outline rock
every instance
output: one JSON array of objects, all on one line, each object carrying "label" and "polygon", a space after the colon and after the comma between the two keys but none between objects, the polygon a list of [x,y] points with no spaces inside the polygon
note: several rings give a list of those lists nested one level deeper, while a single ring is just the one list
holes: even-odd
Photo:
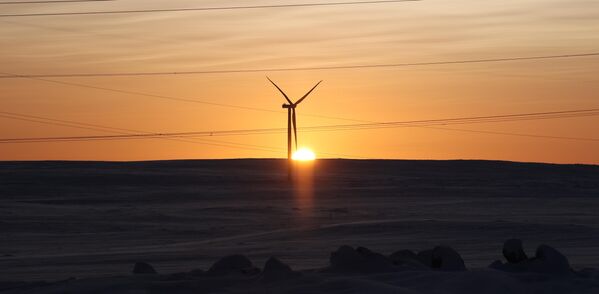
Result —
[{"label": "rock", "polygon": [[353,266],[360,262],[361,257],[352,247],[344,245],[340,247],[335,251],[331,253],[330,259],[330,263],[333,268],[338,268],[338,269],[355,267]]},{"label": "rock", "polygon": [[245,274],[254,274],[259,273],[259,269],[255,268],[252,263],[248,258],[243,255],[236,254],[238,255],[230,255],[222,258],[213,264],[207,273],[213,275],[222,275],[238,273]]},{"label": "rock", "polygon": [[514,264],[520,263],[527,260],[528,258],[526,254],[523,249],[522,241],[519,239],[510,239],[505,241],[503,248],[503,254],[506,259],[509,263]]},{"label": "rock", "polygon": [[417,259],[422,263],[427,266],[431,268],[436,269],[447,271],[457,271],[466,270],[464,262],[460,255],[452,248],[447,246],[438,246],[430,250],[426,250],[422,251],[417,254]]},{"label": "rock", "polygon": [[278,259],[274,257],[270,257],[266,262],[264,268],[264,273],[281,272],[292,272],[292,271],[291,267],[286,264],[285,264]]},{"label": "rock", "polygon": [[270,257],[266,262],[264,268],[262,272],[262,279],[268,281],[282,280],[295,277],[299,275],[299,273],[294,272],[291,267],[274,257]]},{"label": "rock", "polygon": [[[550,246],[544,245],[539,246],[536,251],[535,257],[523,260],[521,259],[523,252],[519,253],[521,246],[521,241],[513,239],[506,241],[506,244],[510,242],[509,246],[504,246],[504,254],[508,260],[508,263],[495,262],[490,267],[503,271],[514,272],[532,272],[548,274],[573,274],[574,272],[570,267],[568,259],[558,251]],[[519,262],[511,262],[515,260],[520,260]]]},{"label": "rock", "polygon": [[432,268],[432,254],[433,250],[424,250],[417,253],[417,257],[418,261],[419,261],[425,265]]},{"label": "rock", "polygon": [[390,254],[389,258],[394,265],[414,270],[426,270],[431,268],[425,265],[420,261],[418,257],[413,251],[409,250],[400,250]]},{"label": "rock", "polygon": [[135,264],[132,273],[135,274],[155,274],[157,273],[153,267],[149,264],[144,262],[138,262],[136,263]]},{"label": "rock", "polygon": [[355,250],[349,246],[341,246],[336,251],[331,253],[330,262],[331,263],[330,270],[338,272],[376,273],[396,271],[396,269],[393,265],[390,260],[381,254],[373,252],[367,248],[359,247]]},{"label": "rock", "polygon": [[446,246],[438,246],[433,249],[432,254],[432,267],[442,270],[449,271],[461,271],[466,270],[465,264],[461,256],[453,248]]},{"label": "rock", "polygon": [[567,274],[572,272],[568,259],[561,253],[555,249],[549,246],[545,245],[541,245],[537,248],[536,253],[534,258],[530,259],[530,263],[528,266],[529,271],[541,273],[558,274]]},{"label": "rock", "polygon": [[417,260],[418,258],[416,254],[410,250],[400,250],[393,253],[389,256],[390,260],[395,264],[399,264],[406,260]]},{"label": "rock", "polygon": [[357,253],[364,257],[368,258],[377,259],[381,259],[387,261],[389,261],[386,257],[381,254],[374,252],[369,249],[365,247],[357,247],[356,250]]}]

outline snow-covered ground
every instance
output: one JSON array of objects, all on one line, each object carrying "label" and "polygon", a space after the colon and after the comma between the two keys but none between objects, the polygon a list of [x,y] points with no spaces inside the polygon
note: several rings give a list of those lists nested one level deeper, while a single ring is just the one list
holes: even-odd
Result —
[{"label": "snow-covered ground", "polygon": [[[0,162],[0,289],[20,287],[16,292],[84,292],[105,287],[106,292],[152,289],[168,292],[333,293],[534,293],[599,293],[597,272],[586,268],[599,268],[599,166],[534,164],[481,161],[380,161],[320,160],[311,165],[299,165],[295,182],[288,182],[284,162],[280,160],[228,160],[224,161],[178,161],[119,163],[85,162]],[[342,245],[363,246],[386,256],[403,248],[419,252],[441,245],[451,246],[463,259],[468,271],[449,272],[424,268],[403,268],[389,272],[321,271],[329,266],[331,253]],[[540,244],[548,244],[566,256],[574,271],[559,275],[525,271],[513,272],[487,268],[495,260],[505,261],[502,252],[504,240],[520,237],[530,258]],[[301,273],[290,277],[269,279],[256,272],[221,276],[181,274],[196,269],[207,270],[218,258],[232,254],[244,254],[261,270],[268,257],[275,256]],[[136,261],[148,261],[161,275],[130,275]],[[37,281],[42,280],[59,282],[20,284],[12,281]]]}]

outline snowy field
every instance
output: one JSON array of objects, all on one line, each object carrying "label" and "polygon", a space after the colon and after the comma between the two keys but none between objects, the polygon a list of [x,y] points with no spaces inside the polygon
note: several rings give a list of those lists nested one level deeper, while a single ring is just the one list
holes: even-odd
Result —
[{"label": "snowy field", "polygon": [[[599,166],[534,164],[484,161],[387,161],[319,160],[311,165],[299,165],[294,183],[287,181],[285,160],[244,160],[190,161],[121,163],[89,162],[0,162],[0,289],[10,293],[86,293],[96,291],[106,293],[500,293],[599,293],[599,273],[591,268],[599,268]],[[515,271],[487,268],[495,260],[506,261],[502,253],[504,241],[511,238],[521,238],[528,257],[534,257],[537,246],[547,243],[567,257],[573,270],[559,274],[519,269]],[[451,246],[461,257],[469,271],[445,271],[412,264],[394,265],[386,270],[387,255],[403,249],[421,252],[439,245]],[[243,253],[257,269],[219,275],[206,272],[220,257]],[[342,245],[361,246],[384,255],[372,255],[356,249],[357,266],[352,263],[352,253],[335,267],[329,257]],[[132,275],[133,264],[139,261],[150,263],[160,275]],[[283,265],[267,271],[263,265],[273,255],[298,272],[288,272]]]}]

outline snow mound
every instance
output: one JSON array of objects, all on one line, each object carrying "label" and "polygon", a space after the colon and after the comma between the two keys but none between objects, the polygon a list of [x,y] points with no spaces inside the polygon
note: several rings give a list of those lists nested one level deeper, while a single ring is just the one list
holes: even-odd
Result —
[{"label": "snow mound", "polygon": [[534,258],[526,258],[526,254],[522,248],[522,241],[517,239],[510,239],[505,242],[503,252],[507,262],[495,261],[489,267],[494,269],[511,272],[530,272],[548,274],[569,274],[573,273],[568,260],[563,254],[551,246],[545,245],[540,245],[537,249]]},{"label": "snow mound", "polygon": [[401,267],[405,269],[423,270],[427,270],[431,268],[421,262],[418,257],[413,251],[409,250],[400,250],[390,254],[389,258],[394,265]]},{"label": "snow mound", "polygon": [[331,253],[330,260],[330,266],[328,270],[334,272],[372,273],[391,272],[396,270],[391,261],[383,255],[372,251],[363,247],[359,247],[355,249],[349,246],[341,246],[335,251]]},{"label": "snow mound", "polygon": [[540,245],[536,251],[535,258],[531,260],[529,270],[533,272],[553,274],[567,274],[572,272],[568,259],[561,253],[555,249],[549,246],[545,245]]},{"label": "snow mound", "polygon": [[425,265],[435,269],[446,271],[462,271],[466,270],[466,267],[464,261],[458,252],[452,248],[448,246],[437,246],[430,250],[425,250],[418,253],[417,256],[418,260]]},{"label": "snow mound", "polygon": [[[295,271],[289,266],[273,256],[267,260],[261,273],[245,255],[232,255],[221,258],[206,272],[199,270],[161,275],[155,274],[101,277],[86,279],[70,279],[53,282],[9,283],[0,283],[0,292],[9,294],[92,293],[102,294],[107,293],[178,293],[182,294],[203,293],[260,294],[266,293],[287,294],[311,293],[316,294],[359,294],[363,293],[382,294],[467,294],[471,293],[490,294],[567,293],[596,294],[599,287],[599,270],[590,268],[576,272],[571,270],[568,260],[558,250],[546,245],[540,245],[537,250],[535,256],[518,263],[496,261],[494,265],[503,271],[484,269],[466,270],[461,256],[450,247],[441,246],[415,253],[408,250],[397,251],[387,257],[363,247],[341,246],[331,254],[330,265],[326,270],[310,269]],[[134,273],[156,273],[148,263],[140,262],[135,265]],[[519,251],[521,242],[510,242],[511,246],[504,246],[508,252]],[[403,268],[411,263],[419,264],[422,268]],[[509,272],[510,269],[519,269],[517,273]],[[427,265],[420,263],[419,259],[426,260]]]},{"label": "snow mound", "polygon": [[257,274],[259,271],[259,269],[255,268],[250,260],[244,255],[237,254],[233,255],[226,256],[222,258],[213,264],[210,268],[207,273],[210,275],[216,275],[239,274]]},{"label": "snow mound", "polygon": [[509,263],[516,264],[524,261],[528,259],[528,257],[523,249],[523,245],[522,240],[518,239],[509,239],[505,241],[503,248],[503,254],[506,259]]},{"label": "snow mound", "polygon": [[291,278],[296,277],[300,274],[292,270],[290,266],[282,262],[278,259],[274,257],[270,257],[266,262],[262,274],[262,280],[267,281],[274,281],[283,280]]}]

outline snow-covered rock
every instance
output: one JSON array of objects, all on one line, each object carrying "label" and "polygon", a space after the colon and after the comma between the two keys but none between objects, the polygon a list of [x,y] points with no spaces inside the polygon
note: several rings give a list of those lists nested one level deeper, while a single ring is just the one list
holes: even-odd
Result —
[{"label": "snow-covered rock", "polygon": [[547,245],[540,245],[537,249],[534,258],[525,258],[526,256],[522,248],[522,241],[517,239],[511,239],[506,241],[503,248],[503,253],[509,263],[503,263],[499,261],[493,262],[489,267],[494,269],[511,272],[531,272],[549,274],[568,274],[573,273],[568,260],[564,255],[554,248]]},{"label": "snow-covered rock", "polygon": [[431,249],[427,249],[429,250],[424,250],[420,251],[417,253],[417,257],[418,261],[419,261],[430,268],[432,268],[432,256],[433,250]]},{"label": "snow-covered rock", "polygon": [[401,267],[405,269],[422,270],[426,270],[431,268],[421,262],[418,257],[413,251],[409,250],[400,250],[390,254],[389,258],[394,265]]},{"label": "snow-covered rock", "polygon": [[466,269],[464,261],[457,251],[450,247],[446,246],[437,246],[431,250],[420,251],[417,255],[418,260],[428,267],[435,269],[447,271],[461,271]]},{"label": "snow-covered rock", "polygon": [[503,250],[503,254],[506,259],[509,263],[516,264],[524,261],[528,259],[526,254],[523,249],[523,245],[522,240],[518,239],[509,239],[504,242]]},{"label": "snow-covered rock", "polygon": [[447,246],[438,246],[433,249],[432,254],[432,260],[433,268],[437,268],[441,270],[452,271],[459,271],[466,270],[466,267],[464,261],[458,252],[452,248]]},{"label": "snow-covered rock", "polygon": [[535,257],[532,259],[530,259],[530,263],[528,269],[533,272],[543,273],[558,274],[567,274],[572,272],[568,259],[561,253],[555,249],[549,246],[545,245],[540,245],[536,251]]},{"label": "snow-covered rock", "polygon": [[259,270],[253,266],[252,262],[245,256],[237,254],[233,255],[226,256],[222,258],[213,264],[210,268],[207,273],[211,275],[240,274],[255,274],[259,272]]},{"label": "snow-covered rock", "polygon": [[400,250],[391,254],[389,257],[394,264],[399,264],[405,261],[406,260],[418,260],[417,256],[413,251],[409,250]]},{"label": "snow-covered rock", "polygon": [[266,262],[264,268],[262,272],[262,279],[266,281],[274,281],[283,280],[296,277],[300,274],[293,271],[290,266],[282,262],[278,259],[274,257],[270,257]]},{"label": "snow-covered rock", "polygon": [[341,246],[335,251],[331,253],[329,270],[336,272],[348,272],[371,273],[390,272],[396,270],[391,261],[381,254],[372,251],[363,247],[359,247],[355,249],[349,246]]}]

